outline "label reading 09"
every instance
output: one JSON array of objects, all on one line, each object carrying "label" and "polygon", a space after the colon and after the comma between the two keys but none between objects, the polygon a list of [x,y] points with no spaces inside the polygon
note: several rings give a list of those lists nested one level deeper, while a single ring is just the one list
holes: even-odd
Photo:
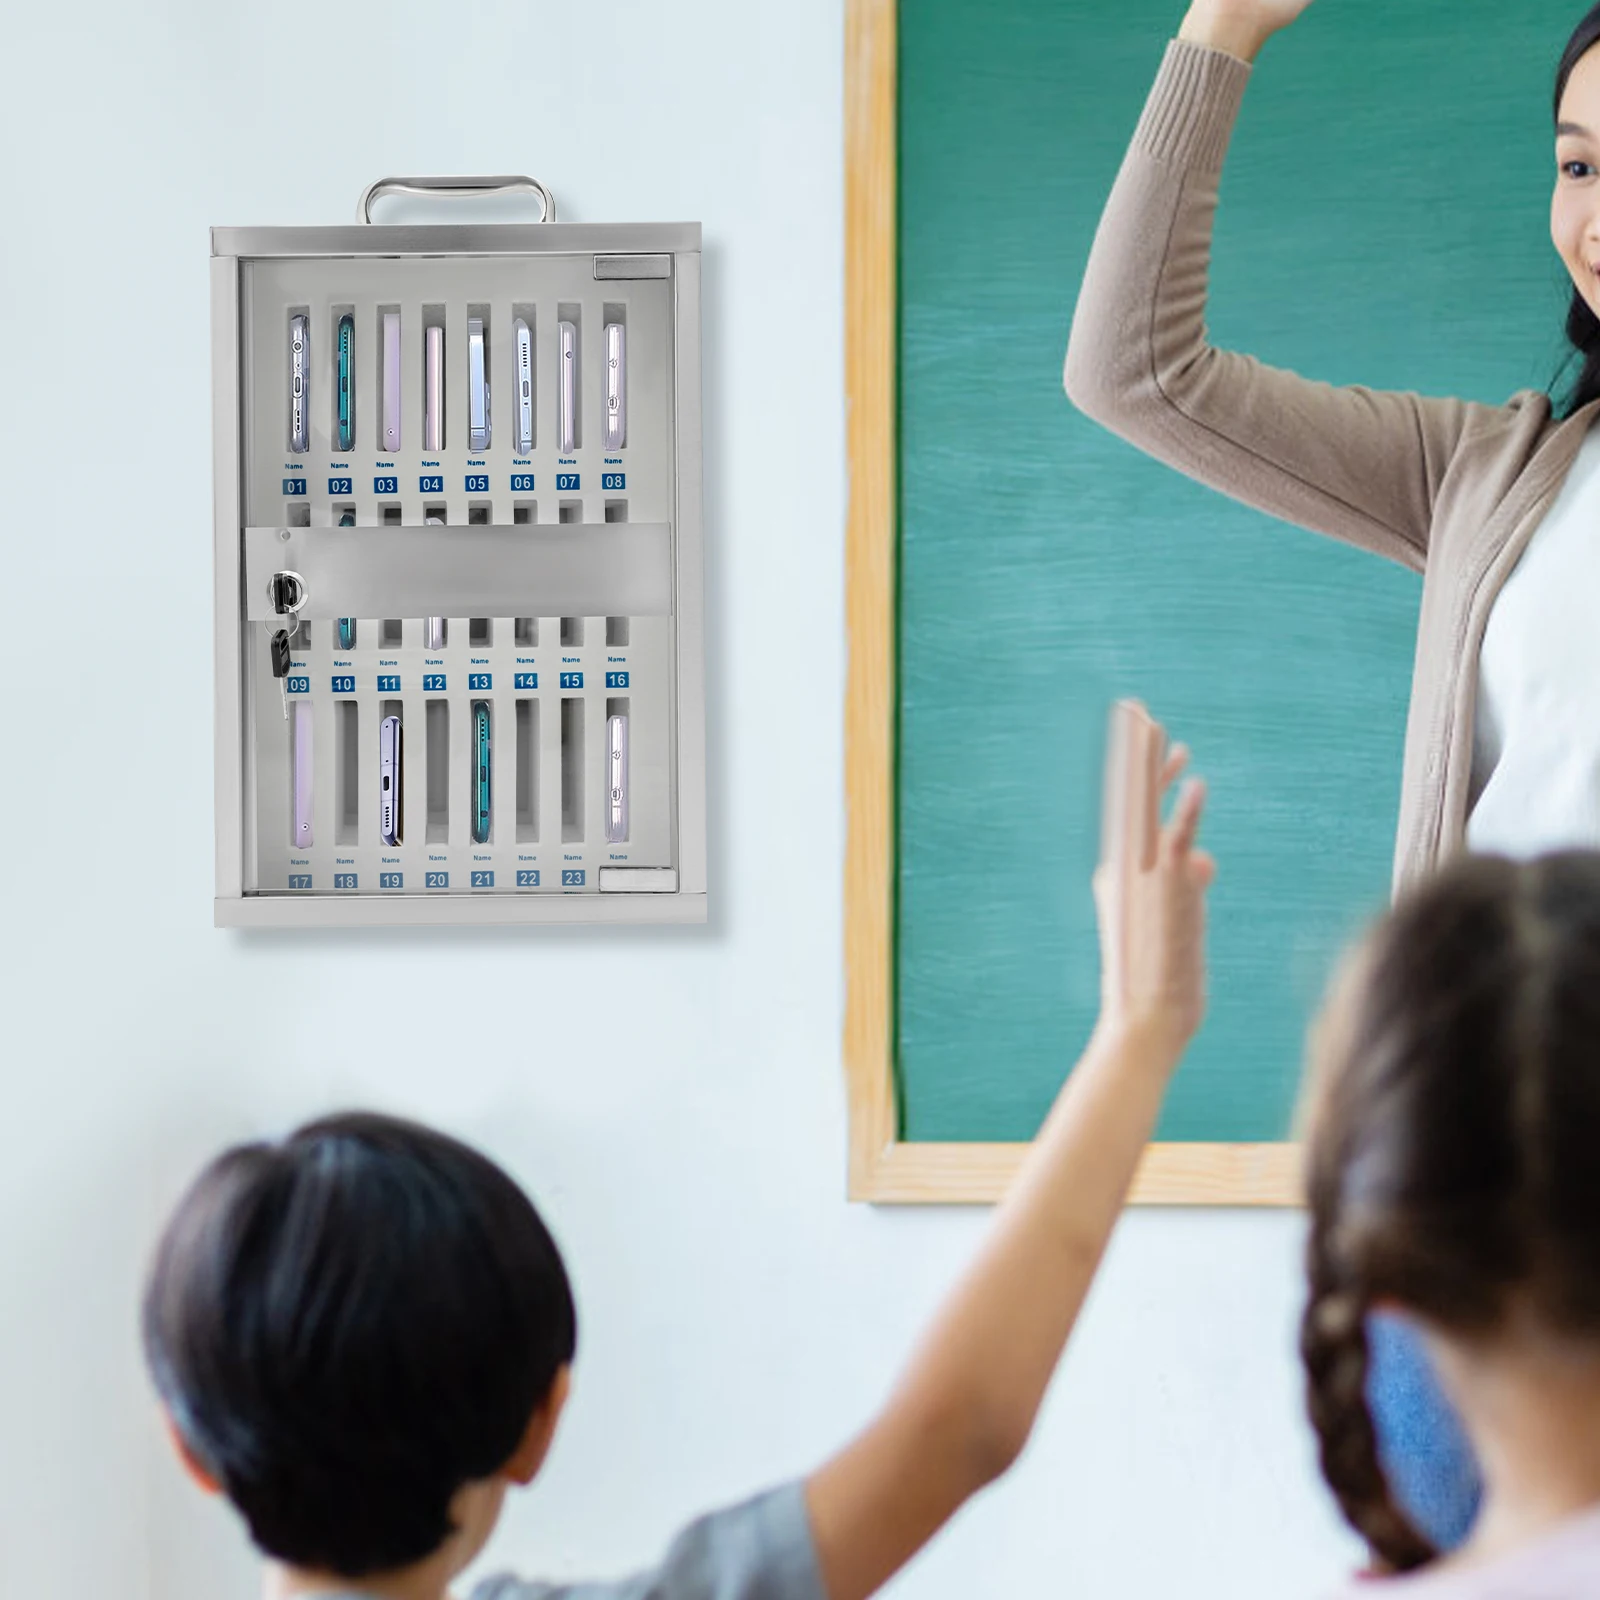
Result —
[{"label": "label reading 09", "polygon": [[310,683],[309,676],[289,676],[286,681],[286,692],[290,694],[306,694],[310,692]]}]

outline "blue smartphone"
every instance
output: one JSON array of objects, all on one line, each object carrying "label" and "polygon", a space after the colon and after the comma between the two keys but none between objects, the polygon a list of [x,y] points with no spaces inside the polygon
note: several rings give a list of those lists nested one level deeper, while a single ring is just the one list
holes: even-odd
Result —
[{"label": "blue smartphone", "polygon": [[474,795],[472,826],[472,838],[475,843],[487,843],[490,837],[491,775],[490,707],[487,701],[473,701]]},{"label": "blue smartphone", "polygon": [[[342,617],[337,620],[337,635],[338,647],[343,650],[350,650],[355,647],[357,634],[355,618]],[[354,512],[346,511],[340,515],[339,527],[355,526]]]},{"label": "blue smartphone", "polygon": [[347,452],[353,449],[355,436],[353,408],[353,356],[354,316],[347,313],[340,317],[337,329],[337,435],[339,451]]}]

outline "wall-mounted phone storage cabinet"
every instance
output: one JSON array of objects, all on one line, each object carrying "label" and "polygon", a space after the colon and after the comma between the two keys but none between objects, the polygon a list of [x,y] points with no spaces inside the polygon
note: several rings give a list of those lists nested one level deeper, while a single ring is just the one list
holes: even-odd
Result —
[{"label": "wall-mounted phone storage cabinet", "polygon": [[706,896],[700,394],[700,227],[544,223],[213,230],[212,238],[215,440],[217,923],[228,926],[703,921]]}]

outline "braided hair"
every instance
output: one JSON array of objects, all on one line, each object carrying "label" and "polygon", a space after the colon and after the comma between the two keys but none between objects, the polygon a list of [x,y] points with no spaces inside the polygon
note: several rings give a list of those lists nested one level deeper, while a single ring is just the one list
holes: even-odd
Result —
[{"label": "braided hair", "polygon": [[1556,1333],[1600,1342],[1600,1068],[1600,854],[1581,851],[1519,864],[1493,857],[1465,857],[1396,905],[1337,981],[1312,1046],[1313,1101],[1307,1150],[1308,1292],[1300,1338],[1310,1417],[1318,1437],[1322,1470],[1347,1519],[1388,1567],[1402,1572],[1423,1565],[1437,1552],[1398,1507],[1382,1469],[1367,1399],[1367,1314],[1380,1303],[1399,1306],[1446,1335],[1491,1339],[1515,1307]]},{"label": "braided hair", "polygon": [[[1563,366],[1575,359],[1579,362],[1579,371],[1566,395],[1561,411],[1564,416],[1570,415],[1589,401],[1600,397],[1600,320],[1574,283],[1571,288],[1565,327],[1566,338],[1573,348]],[[1600,39],[1600,5],[1595,5],[1586,14],[1573,32],[1558,65],[1553,100],[1553,120],[1559,123],[1561,101],[1571,75],[1578,62]]]}]

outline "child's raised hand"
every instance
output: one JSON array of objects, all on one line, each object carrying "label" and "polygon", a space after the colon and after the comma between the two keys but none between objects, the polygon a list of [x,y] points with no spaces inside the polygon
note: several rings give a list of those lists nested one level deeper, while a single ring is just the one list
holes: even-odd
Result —
[{"label": "child's raised hand", "polygon": [[1252,60],[1267,39],[1293,23],[1311,5],[1311,0],[1193,0],[1179,32],[1180,37]]},{"label": "child's raised hand", "polygon": [[1205,1010],[1205,894],[1216,873],[1212,857],[1194,846],[1205,797],[1204,784],[1192,779],[1183,788],[1168,824],[1161,825],[1161,798],[1185,766],[1188,754],[1182,745],[1168,752],[1165,731],[1136,702],[1120,702],[1113,710],[1106,788],[1102,858],[1095,880],[1102,958],[1102,1028],[1136,1031],[1169,1053],[1172,1066],[1199,1025]]}]

